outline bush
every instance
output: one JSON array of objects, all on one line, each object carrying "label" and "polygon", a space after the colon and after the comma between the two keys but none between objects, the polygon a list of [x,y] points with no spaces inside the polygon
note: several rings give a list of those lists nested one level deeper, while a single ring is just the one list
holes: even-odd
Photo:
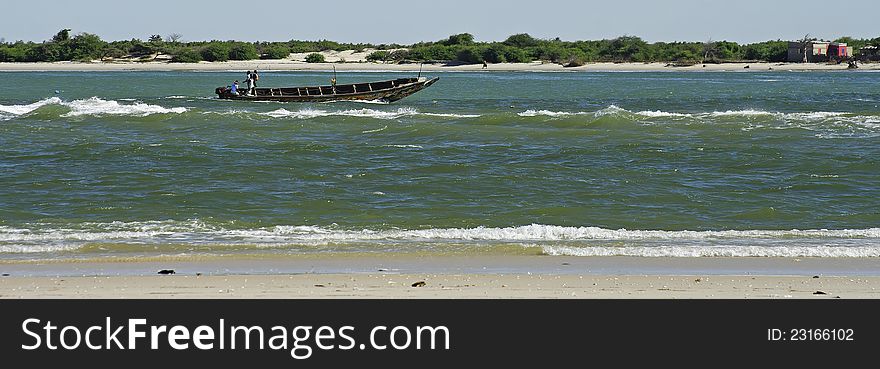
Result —
[{"label": "bush", "polygon": [[93,34],[83,33],[74,37],[67,42],[62,44],[68,49],[67,53],[69,59],[78,60],[87,60],[100,59],[103,55],[103,50],[107,47],[107,43],[101,40],[99,36]]},{"label": "bush", "polygon": [[110,47],[104,50],[102,58],[110,58],[115,59],[123,57],[127,55],[123,50],[114,47]]},{"label": "bush", "polygon": [[134,55],[142,55],[151,54],[156,51],[156,45],[152,44],[145,43],[138,39],[134,39],[130,41],[129,52]]},{"label": "bush", "polygon": [[27,51],[27,46],[23,44],[18,44],[6,46],[0,46],[0,62],[22,62],[26,60],[25,56]]},{"label": "bush", "polygon": [[528,34],[525,33],[513,35],[509,37],[503,42],[505,45],[517,47],[521,48],[528,47],[533,47],[538,45],[539,41]]},{"label": "bush", "polygon": [[467,63],[474,64],[478,64],[484,62],[483,55],[483,50],[478,47],[468,47],[460,50],[457,55],[456,60]]},{"label": "bush", "polygon": [[389,58],[394,61],[399,62],[404,60],[409,59],[409,52],[410,51],[401,49],[402,50],[397,50],[393,51],[389,54]]},{"label": "bush", "polygon": [[173,56],[171,62],[180,63],[196,63],[202,60],[201,54],[192,49],[185,48],[180,50],[177,54]]},{"label": "bush", "polygon": [[504,53],[505,59],[506,57],[507,62],[514,63],[530,63],[533,59],[524,49],[516,48],[507,48]]},{"label": "bush", "polygon": [[448,39],[441,41],[442,44],[447,46],[460,45],[470,45],[474,44],[474,35],[467,33],[463,33],[450,36]]},{"label": "bush", "polygon": [[208,61],[212,62],[217,61],[225,61],[229,60],[230,49],[228,45],[221,43],[213,42],[201,49],[201,55],[202,59]]},{"label": "bush", "polygon": [[312,53],[308,55],[307,54],[305,61],[308,63],[324,63],[325,59],[323,55],[321,54],[316,53]]},{"label": "bush", "polygon": [[24,59],[29,62],[52,62],[64,60],[69,60],[62,53],[63,51],[59,44],[52,42],[48,42],[46,43],[38,44],[26,51]]},{"label": "bush", "polygon": [[290,49],[288,47],[279,45],[274,45],[276,46],[271,46],[265,49],[262,58],[265,59],[283,59],[288,57],[290,53]]},{"label": "bush", "polygon": [[366,56],[366,60],[369,61],[373,62],[377,62],[379,61],[384,62],[388,60],[390,55],[387,51],[381,50],[377,51],[375,51]]},{"label": "bush", "polygon": [[232,44],[228,56],[229,60],[249,60],[258,59],[259,55],[254,45],[250,43],[238,42]]},{"label": "bush", "polygon": [[502,44],[491,44],[482,54],[484,60],[491,63],[502,63],[507,62],[506,54],[509,52],[508,47]]},{"label": "bush", "polygon": [[460,46],[446,46],[442,44],[430,44],[432,45],[415,47],[409,51],[409,58],[416,60],[454,60],[456,57],[457,51]]},{"label": "bush", "polygon": [[760,60],[774,62],[781,62],[787,60],[787,53],[788,49],[787,42],[781,41],[769,41],[747,45],[743,48],[744,52],[744,58],[752,60]]},{"label": "bush", "polygon": [[288,41],[288,45],[290,52],[295,53],[300,53],[315,52],[320,51],[315,42],[301,41],[297,41],[293,40],[289,42]]}]

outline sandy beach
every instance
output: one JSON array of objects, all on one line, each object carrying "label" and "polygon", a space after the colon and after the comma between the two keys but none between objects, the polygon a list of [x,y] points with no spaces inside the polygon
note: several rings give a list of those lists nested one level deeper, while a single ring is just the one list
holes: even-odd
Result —
[{"label": "sandy beach", "polygon": [[[483,275],[387,274],[362,274],[243,275],[205,276],[27,277],[6,277],[0,280],[0,298],[248,298],[393,298],[524,298],[535,299],[581,298],[714,299],[826,299],[830,298],[869,299],[880,298],[880,277],[824,277],[816,278],[801,276],[607,276]],[[420,281],[424,286],[416,287]]]},{"label": "sandy beach", "polygon": [[[777,299],[880,298],[880,277],[876,273],[879,261],[872,259],[710,258],[685,259],[616,257],[594,258],[562,257],[458,257],[422,258],[397,256],[389,258],[343,257],[185,261],[155,261],[134,263],[94,262],[6,263],[0,266],[5,276],[0,279],[0,298],[336,298],[543,298],[754,299]],[[157,271],[164,268],[176,271],[174,275],[156,275]]]},{"label": "sandy beach", "polygon": [[[479,64],[455,65],[433,64],[396,64],[374,63],[358,59],[346,59],[346,63],[307,63],[294,58],[282,60],[264,60],[186,63],[150,62],[90,62],[18,63],[0,63],[0,72],[27,71],[194,71],[233,71],[248,70],[277,71],[331,71],[335,67],[337,71],[360,71],[373,72],[384,71],[417,72],[421,69],[428,72],[439,71],[482,72],[486,71],[547,72],[623,72],[704,71],[752,72],[823,71],[848,71],[846,64],[761,63],[698,64],[693,66],[679,67],[672,66],[667,63],[592,63],[579,67],[566,68],[558,64],[537,62],[529,63],[511,63],[491,64],[485,69]],[[880,71],[880,63],[860,64],[858,71]]]}]

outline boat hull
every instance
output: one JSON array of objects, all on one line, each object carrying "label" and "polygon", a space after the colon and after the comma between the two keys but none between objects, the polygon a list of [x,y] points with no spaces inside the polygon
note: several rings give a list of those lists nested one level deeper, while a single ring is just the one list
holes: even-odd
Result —
[{"label": "boat hull", "polygon": [[218,87],[215,91],[220,99],[251,101],[306,102],[319,102],[357,100],[392,102],[397,101],[424,89],[436,82],[439,78],[406,78],[394,80],[345,85],[283,88],[258,88],[255,95],[232,94],[226,87]]}]

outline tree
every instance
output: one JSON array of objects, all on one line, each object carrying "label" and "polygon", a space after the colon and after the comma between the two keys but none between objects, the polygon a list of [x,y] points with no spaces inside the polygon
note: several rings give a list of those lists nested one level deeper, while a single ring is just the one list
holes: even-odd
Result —
[{"label": "tree", "polygon": [[133,39],[129,41],[129,52],[134,55],[146,55],[151,54],[155,52],[155,45],[149,43],[145,43],[138,39]]},{"label": "tree", "polygon": [[127,54],[122,50],[114,47],[109,47],[105,49],[104,50],[101,59],[109,58],[114,59],[123,57]]},{"label": "tree", "polygon": [[523,48],[526,47],[533,47],[538,45],[540,41],[525,33],[517,34],[510,36],[503,42],[505,45]]},{"label": "tree", "polygon": [[477,46],[470,46],[462,49],[457,53],[456,60],[467,63],[474,64],[478,64],[484,62],[483,55],[483,51]]},{"label": "tree", "polygon": [[744,46],[743,49],[744,58],[751,60],[758,60],[774,62],[781,62],[787,60],[788,42],[777,40],[751,44]]},{"label": "tree", "polygon": [[289,47],[282,45],[273,45],[264,49],[264,52],[262,58],[265,59],[283,59],[288,57],[290,53]]},{"label": "tree", "polygon": [[807,64],[808,60],[808,49],[809,51],[811,41],[817,40],[814,38],[810,38],[810,34],[806,34],[802,39],[798,40],[799,47],[802,53],[803,53],[803,57],[802,62]]},{"label": "tree", "polygon": [[250,43],[238,42],[232,43],[229,53],[229,59],[234,60],[247,60],[258,59],[259,55],[254,45]]},{"label": "tree", "polygon": [[96,34],[80,33],[67,42],[67,59],[78,60],[89,60],[98,59],[104,56],[104,50],[108,44],[99,38]]},{"label": "tree", "polygon": [[148,41],[155,44],[157,43],[161,43],[163,40],[161,36],[162,35],[154,34],[149,37]]},{"label": "tree", "polygon": [[38,44],[27,50],[24,57],[25,61],[32,62],[52,62],[64,60],[62,47],[57,43],[50,42],[46,43]]},{"label": "tree", "polygon": [[388,59],[390,55],[387,51],[382,50],[378,50],[373,52],[366,56],[366,60],[368,61],[375,62],[380,62],[378,61],[384,62]]},{"label": "tree", "polygon": [[199,53],[192,49],[187,48],[183,48],[172,58],[171,62],[180,63],[197,63],[203,59]]},{"label": "tree", "polygon": [[66,41],[70,39],[70,33],[71,29],[63,29],[57,33],[52,39],[52,42],[61,42]]},{"label": "tree", "polygon": [[711,56],[714,61],[717,51],[717,43],[710,38],[703,44],[703,53],[702,64]]},{"label": "tree", "polygon": [[640,38],[635,36],[626,36],[621,36],[610,41],[607,46],[607,55],[614,60],[642,61],[644,59],[644,55],[640,55],[647,46],[647,43]]},{"label": "tree", "polygon": [[167,36],[166,41],[170,43],[176,43],[181,41],[182,37],[182,35],[178,33],[172,33]]},{"label": "tree", "polygon": [[211,42],[201,50],[200,54],[201,54],[203,60],[214,62],[215,61],[225,61],[229,60],[230,48],[227,44],[219,42]]},{"label": "tree", "polygon": [[474,43],[474,36],[469,33],[460,33],[462,34],[451,35],[446,40],[439,42],[442,44],[447,46],[460,45],[470,45]]},{"label": "tree", "polygon": [[398,62],[409,59],[409,51],[407,50],[402,49],[393,51],[389,54],[389,58],[394,61]]}]

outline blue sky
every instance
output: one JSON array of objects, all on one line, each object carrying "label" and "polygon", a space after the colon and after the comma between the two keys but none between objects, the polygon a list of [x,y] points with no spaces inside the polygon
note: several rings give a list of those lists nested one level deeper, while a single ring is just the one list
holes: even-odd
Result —
[{"label": "blue sky", "polygon": [[403,43],[438,40],[454,33],[470,32],[480,41],[504,40],[510,34],[526,32],[541,38],[559,37],[565,40],[604,39],[626,34],[639,36],[648,41],[704,41],[708,39],[752,42],[773,39],[797,39],[808,33],[815,37],[829,39],[841,36],[880,37],[880,29],[873,20],[880,11],[880,0],[851,0],[835,2],[808,0],[731,0],[723,1],[673,0],[659,1],[633,0],[578,1],[564,0],[542,1],[451,0],[425,1],[385,0],[353,1],[349,0],[291,1],[272,0],[246,1],[215,0],[211,1],[151,0],[134,2],[101,0],[49,1],[9,1],[2,6],[4,14],[0,20],[0,37],[10,41],[22,39],[36,41],[48,39],[61,28],[72,28],[74,33],[85,32],[96,33],[106,40],[138,38],[145,39],[154,34],[180,33],[186,41],[218,39],[281,41],[293,39],[327,39],[346,42]]}]

